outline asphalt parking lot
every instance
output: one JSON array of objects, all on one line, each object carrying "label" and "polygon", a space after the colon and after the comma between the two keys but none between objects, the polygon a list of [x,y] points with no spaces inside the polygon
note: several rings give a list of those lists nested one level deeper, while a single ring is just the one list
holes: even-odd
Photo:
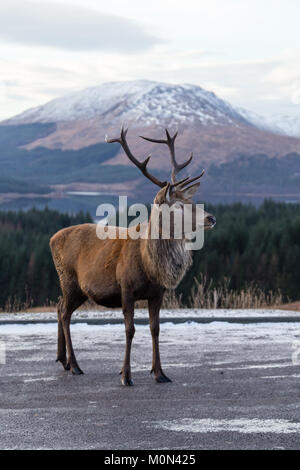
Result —
[{"label": "asphalt parking lot", "polygon": [[86,375],[74,377],[55,362],[56,348],[56,323],[0,324],[0,345],[7,355],[0,366],[0,449],[256,449],[300,449],[300,369],[297,352],[300,342],[300,323],[294,322],[244,323],[213,322],[208,324],[196,323],[185,318],[184,323],[163,323],[161,327],[161,354],[164,371],[174,382],[165,384],[156,384],[150,374],[151,362],[151,340],[148,325],[137,325],[132,354],[132,369],[135,387],[121,387],[119,374],[124,352],[124,327],[121,323],[98,325],[82,323],[72,325],[73,342],[78,361]]}]

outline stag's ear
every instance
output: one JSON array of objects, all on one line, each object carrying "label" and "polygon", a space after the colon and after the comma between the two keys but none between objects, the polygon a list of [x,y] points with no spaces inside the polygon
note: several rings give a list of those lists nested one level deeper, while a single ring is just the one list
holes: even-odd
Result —
[{"label": "stag's ear", "polygon": [[169,201],[170,203],[171,190],[171,186],[169,182],[166,187],[164,197],[164,201],[168,203]]},{"label": "stag's ear", "polygon": [[162,204],[170,201],[170,183],[169,183],[159,191],[156,196],[154,202],[157,204]]},{"label": "stag's ear", "polygon": [[198,190],[200,186],[200,182],[198,182],[187,188],[182,190],[182,192],[184,196],[184,198],[189,199],[191,199],[197,191]]}]

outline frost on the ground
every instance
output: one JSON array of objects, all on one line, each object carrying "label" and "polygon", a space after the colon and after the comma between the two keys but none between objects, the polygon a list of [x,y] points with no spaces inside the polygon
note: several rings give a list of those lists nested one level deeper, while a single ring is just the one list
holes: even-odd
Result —
[{"label": "frost on the ground", "polygon": [[155,427],[172,431],[180,432],[201,433],[234,432],[246,434],[264,433],[287,434],[300,432],[300,422],[293,422],[283,419],[253,419],[249,418],[227,419],[209,419],[185,419],[170,421],[162,421],[154,424]]},{"label": "frost on the ground", "polygon": [[[56,355],[57,325],[53,322],[18,324],[12,322],[0,325],[0,341],[6,345],[7,363],[2,369],[2,383],[12,390],[22,390],[23,403],[17,423],[22,422],[18,436],[24,437],[24,431],[28,426],[28,397],[33,394],[34,413],[37,405],[44,424],[52,416],[62,416],[61,421],[77,412],[82,413],[76,423],[82,423],[91,408],[92,416],[97,423],[109,415],[108,427],[119,423],[119,413],[109,412],[116,406],[123,407],[122,400],[134,406],[142,400],[142,410],[145,405],[145,395],[151,396],[149,408],[141,421],[141,415],[135,416],[139,435],[142,426],[146,429],[144,435],[170,435],[176,444],[184,435],[184,446],[186,437],[201,434],[199,441],[208,440],[206,433],[217,443],[224,444],[224,436],[218,437],[217,433],[231,433],[232,447],[240,440],[257,436],[259,446],[263,435],[272,442],[287,445],[285,438],[297,443],[300,427],[298,420],[298,385],[300,368],[292,362],[293,346],[300,338],[300,325],[296,322],[252,323],[231,323],[223,321],[200,323],[189,321],[178,323],[168,321],[161,324],[160,345],[163,371],[174,380],[162,395],[160,387],[150,377],[152,354],[152,344],[149,326],[137,324],[132,349],[132,371],[138,394],[132,395],[120,386],[119,373],[123,358],[125,345],[125,329],[123,323],[96,325],[84,323],[71,324],[73,343],[79,364],[87,375],[75,378],[55,362]],[[81,407],[70,398],[80,390]],[[112,396],[108,407],[103,409],[103,396]],[[58,429],[59,443],[65,438],[64,429]],[[50,407],[44,400],[45,395],[54,398]],[[10,420],[5,421],[10,426],[11,417],[17,410],[9,410]],[[53,430],[50,425],[46,435]],[[66,400],[65,390],[70,392]],[[162,407],[157,409],[158,400]],[[111,427],[108,434],[111,441]],[[89,433],[85,442],[89,443]],[[123,445],[123,433],[120,441]]]},{"label": "frost on the ground", "polygon": [[[300,318],[300,313],[296,311],[292,311],[272,309],[244,309],[240,310],[232,309],[162,309],[160,312],[160,318],[165,319],[190,319],[213,318],[219,319],[240,318],[266,318],[283,317],[281,318],[291,317]],[[107,319],[122,320],[123,316],[121,308],[112,310],[106,309],[100,310],[79,310],[74,312],[72,316],[72,320],[84,320]],[[0,313],[0,321],[10,322],[31,320],[42,321],[46,320],[56,321],[58,313],[49,311],[40,313]],[[135,309],[135,319],[144,319],[149,317],[148,309]]]},{"label": "frost on the ground", "polygon": [[[205,362],[214,371],[222,370],[263,369],[273,369],[276,374],[282,373],[282,368],[289,369],[295,374],[299,371],[293,369],[294,365],[292,361],[293,346],[300,337],[300,324],[290,322],[282,323],[254,323],[248,324],[223,322],[199,323],[189,321],[184,323],[178,323],[166,322],[161,324],[160,335],[161,351],[165,367],[193,367]],[[57,324],[51,323],[17,324],[12,323],[0,325],[0,339],[6,346],[7,354],[14,353],[17,361],[43,361],[50,355],[54,357],[56,348],[57,330]],[[125,338],[124,323],[97,325],[90,325],[86,323],[76,323],[71,325],[71,331],[75,350],[85,359],[99,360],[112,359],[112,350],[119,354],[119,350],[124,348]],[[135,370],[149,369],[149,364],[151,357],[151,338],[149,326],[137,324],[133,343],[132,356],[132,365]],[[31,352],[30,356],[22,357],[21,350]],[[187,351],[193,352],[190,359],[185,360]]]}]

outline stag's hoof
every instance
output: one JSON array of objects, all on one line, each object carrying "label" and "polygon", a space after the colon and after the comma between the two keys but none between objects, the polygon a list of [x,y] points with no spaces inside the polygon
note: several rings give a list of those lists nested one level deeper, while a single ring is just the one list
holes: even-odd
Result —
[{"label": "stag's hoof", "polygon": [[[155,378],[156,382],[161,383],[165,383],[172,382],[172,380],[167,377],[162,371],[161,369],[156,375],[155,373]],[[154,372],[153,368],[150,373],[152,374]]]},{"label": "stag's hoof", "polygon": [[73,375],[79,375],[84,374],[82,370],[77,366],[73,367],[71,367],[71,371]]},{"label": "stag's hoof", "polygon": [[58,358],[57,357],[56,362],[60,362],[65,370],[68,370],[66,371],[70,370],[70,364],[67,363],[66,359],[62,359]]},{"label": "stag's hoof", "polygon": [[161,383],[165,383],[172,382],[172,380],[167,377],[167,376],[163,374],[161,375],[160,375],[156,377],[155,378],[156,382]]},{"label": "stag's hoof", "polygon": [[122,377],[121,380],[122,385],[125,386],[133,386],[134,384],[132,379],[130,378]]}]

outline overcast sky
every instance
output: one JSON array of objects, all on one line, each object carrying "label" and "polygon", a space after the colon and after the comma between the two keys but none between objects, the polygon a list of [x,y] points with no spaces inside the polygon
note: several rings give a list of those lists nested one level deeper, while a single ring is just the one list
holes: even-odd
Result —
[{"label": "overcast sky", "polygon": [[166,0],[105,0],[0,0],[0,119],[6,118],[68,92],[99,84],[108,81],[146,79],[176,83],[193,83],[213,91],[233,104],[264,114],[280,113],[300,115],[300,37],[299,29],[300,0],[187,0],[183,2]]}]

